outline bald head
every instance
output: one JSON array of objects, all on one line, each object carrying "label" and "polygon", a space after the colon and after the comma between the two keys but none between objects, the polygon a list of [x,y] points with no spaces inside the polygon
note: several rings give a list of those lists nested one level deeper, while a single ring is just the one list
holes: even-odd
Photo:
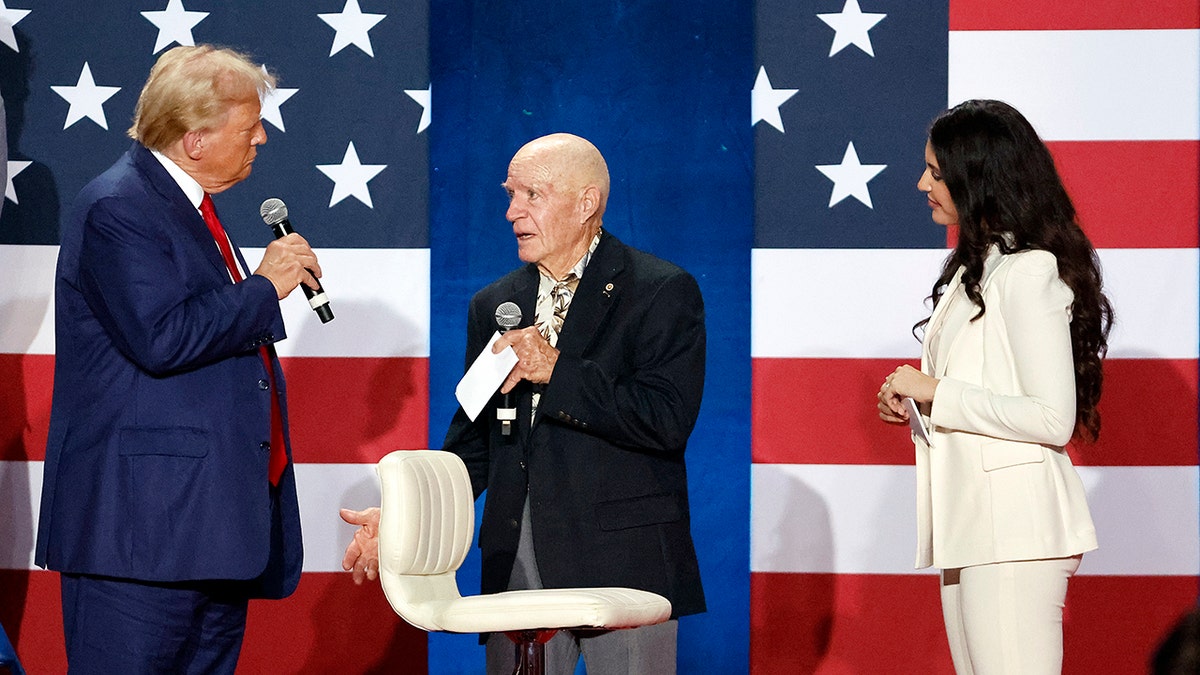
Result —
[{"label": "bald head", "polygon": [[504,187],[509,196],[509,207],[505,217],[512,223],[518,246],[518,254],[523,261],[536,263],[554,278],[561,278],[587,251],[591,242],[600,229],[609,189],[609,177],[605,161],[594,145],[582,138],[570,134],[558,133],[532,140],[519,150],[510,162]]},{"label": "bald head", "polygon": [[607,165],[599,150],[587,139],[568,133],[555,133],[534,139],[523,146],[514,156],[512,162],[531,162],[539,167],[543,174],[543,179],[552,184],[560,191],[579,191],[593,185],[600,193],[600,204],[595,216],[601,218],[605,209],[610,187],[610,180]]}]

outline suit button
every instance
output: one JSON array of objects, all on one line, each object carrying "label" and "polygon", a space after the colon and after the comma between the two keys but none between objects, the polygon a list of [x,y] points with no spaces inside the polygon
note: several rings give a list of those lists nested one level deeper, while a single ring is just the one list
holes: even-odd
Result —
[{"label": "suit button", "polygon": [[265,391],[269,389],[269,382],[265,379],[260,379],[257,384],[259,389]]},{"label": "suit button", "polygon": [[510,528],[515,530],[519,528],[520,524],[519,523],[516,519],[510,519],[509,524]]},{"label": "suit button", "polygon": [[527,465],[525,461],[521,461],[520,460],[519,465],[522,470],[527,470]]},{"label": "suit button", "polygon": [[270,450],[270,443],[268,442],[263,442],[261,443],[260,444],[260,449],[264,451],[265,452],[269,452]]}]

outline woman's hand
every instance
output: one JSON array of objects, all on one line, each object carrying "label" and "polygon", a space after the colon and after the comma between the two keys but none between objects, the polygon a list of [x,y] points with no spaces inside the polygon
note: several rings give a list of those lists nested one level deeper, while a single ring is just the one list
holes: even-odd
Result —
[{"label": "woman's hand", "polygon": [[877,408],[880,419],[885,422],[897,424],[908,422],[908,414],[901,401],[906,397],[910,397],[919,403],[933,402],[938,380],[921,372],[908,364],[899,367],[886,377],[877,395]]}]

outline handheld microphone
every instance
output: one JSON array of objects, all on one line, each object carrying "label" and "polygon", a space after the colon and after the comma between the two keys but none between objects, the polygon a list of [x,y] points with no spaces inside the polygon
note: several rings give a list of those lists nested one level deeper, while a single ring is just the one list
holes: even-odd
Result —
[{"label": "handheld microphone", "polygon": [[[260,205],[260,214],[267,225],[271,227],[276,239],[282,238],[295,232],[288,219],[288,209],[282,200],[275,198],[269,198]],[[333,320],[334,316],[330,306],[329,301],[319,280],[313,274],[313,278],[317,280],[318,287],[316,291],[304,284],[299,284],[308,300],[310,307],[316,312],[322,323],[327,323]]]},{"label": "handheld microphone", "polygon": [[[520,324],[522,317],[522,312],[518,305],[510,301],[500,304],[495,311],[495,319],[501,333],[506,332]],[[504,394],[502,405],[496,411],[497,419],[501,424],[501,432],[503,436],[510,436],[516,419],[516,409],[512,399],[511,392]]]}]

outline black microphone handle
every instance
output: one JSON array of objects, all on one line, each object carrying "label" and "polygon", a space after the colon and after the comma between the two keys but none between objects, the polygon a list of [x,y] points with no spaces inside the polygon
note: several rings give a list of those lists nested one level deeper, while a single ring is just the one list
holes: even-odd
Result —
[{"label": "black microphone handle", "polygon": [[[301,282],[300,286],[309,302],[310,306],[317,314],[322,323],[327,323],[335,318],[326,298],[321,304],[313,304],[313,298],[324,295],[324,291],[319,279],[309,270],[310,274],[317,283],[318,287],[316,291]],[[277,240],[295,232],[286,218],[270,226]]]}]

